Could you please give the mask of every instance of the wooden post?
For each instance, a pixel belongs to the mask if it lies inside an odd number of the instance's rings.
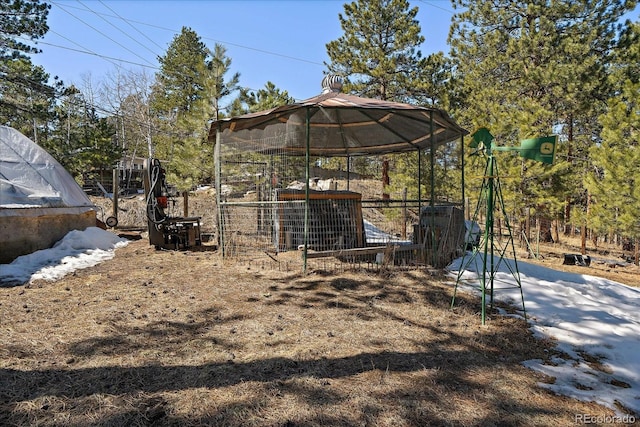
[[[470,204],[471,202],[469,198],[465,198],[464,201],[465,218],[468,219],[473,219],[471,216],[471,208]],[[480,218],[475,218],[476,220]]]

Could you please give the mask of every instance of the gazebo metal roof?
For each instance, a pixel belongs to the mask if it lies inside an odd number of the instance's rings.
[[[341,82],[332,76],[327,76],[323,81],[323,93],[303,101],[259,112],[214,121],[210,127],[209,140],[213,142],[219,129],[222,143],[238,149],[256,147],[259,142],[263,153],[278,152],[296,156],[308,155],[329,157],[336,156],[378,155],[411,151],[439,146],[469,133],[458,125],[446,112],[439,109],[367,98],[341,93]]]

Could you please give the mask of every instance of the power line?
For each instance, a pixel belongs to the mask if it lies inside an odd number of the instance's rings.
[[[430,2],[423,0],[418,0],[419,2],[431,7],[447,12],[452,14],[453,16],[455,13],[455,12],[449,9],[433,4]]]
[[[107,60],[111,62],[116,66],[119,67],[118,63],[113,61],[120,62],[156,70],[160,70],[160,68],[156,66],[153,66],[113,57],[97,53],[90,50],[59,34],[52,30],[48,30],[52,33],[55,34],[64,39],[70,42],[75,44],[81,48],[79,49],[70,47],[42,41],[38,41],[38,44],[41,44],[58,48],[94,56]],[[21,39],[30,40],[23,37],[16,37]]]
[[[122,116],[123,114],[118,110],[108,109],[93,102],[87,99],[82,91],[79,91],[83,98],[84,105],[92,108],[99,112],[106,114],[108,116]],[[14,84],[26,88],[30,88],[34,86],[39,86],[41,89],[56,90],[52,87],[47,85],[25,77],[21,77],[11,82]],[[130,117],[126,118],[131,122],[144,125],[144,123]],[[221,110],[229,110],[233,103],[233,102],[221,107]],[[15,108],[21,108],[26,112],[31,111],[22,106],[14,105]],[[4,70],[0,63],[0,72],[8,73],[8,69],[4,68]],[[258,90],[246,87],[242,87],[241,89],[249,91],[256,91]],[[55,95],[54,98],[60,98],[60,95]]]
[[[101,0],[98,1],[115,15],[97,12],[92,10],[79,1],[86,9],[82,9],[71,5],[66,5],[67,8],[73,8],[82,11],[89,11],[124,33],[127,37],[132,39],[153,54],[153,51],[107,21],[103,16],[118,19],[125,23],[160,49],[165,49],[132,24],[136,24],[158,29],[176,34],[181,31],[130,19],[124,17],[111,8]],[[202,39],[225,45],[232,46],[265,54],[314,65],[324,66],[324,63],[309,60],[289,55],[226,41],[210,37],[201,36]],[[88,49],[83,47],[84,50],[68,49],[81,53],[90,54],[105,59],[118,61],[154,69],[158,69],[157,67],[145,65],[130,61],[98,54]],[[151,63],[145,59],[88,24],[65,9],[58,2],[50,2],[72,16],[133,54],[148,63]],[[431,7],[453,14],[456,14],[452,10],[439,6],[431,2],[423,0],[418,0],[419,2]],[[50,44],[52,46],[62,48],[66,47]],[[48,44],[41,41],[38,43]]]
[[[324,66],[324,64],[318,62],[296,57],[289,55],[248,46],[236,43],[229,42],[209,37],[200,36],[203,40],[207,40],[225,45],[232,46],[265,54],[279,57],[310,64]],[[131,25],[132,23],[173,33],[178,35],[181,31],[139,21],[125,18],[119,15],[115,16],[107,14],[103,14],[104,15],[109,17],[121,19]],[[65,10],[55,2],[50,2],[56,6],[75,17],[69,12]],[[69,5],[66,6],[69,8],[74,8],[81,11],[85,11],[86,10]],[[97,12],[93,12],[97,15],[102,13]],[[79,20],[84,23],[83,21],[76,17]],[[95,30],[101,34],[98,30]]]
[[[133,51],[99,30],[73,14],[57,3],[51,2],[56,6],[63,11],[76,19],[103,36],[132,54],[137,57],[150,64],[152,63]]]
[[[101,0],[98,1],[104,6],[104,7],[108,9],[113,13],[121,20],[132,28],[138,33],[144,37],[149,41],[152,43],[162,51],[164,48],[158,44],[144,33],[139,30],[134,26],[126,19],[120,15]]]
[[[135,38],[130,35],[103,17],[101,15],[84,4],[79,0],[77,0],[79,4],[83,5],[86,9],[94,14],[108,24],[123,34],[131,40],[139,45],[144,48],[155,56],[159,56],[155,52],[150,49],[145,45],[141,43]]]
[[[119,67],[119,65],[112,61],[117,61],[151,69],[159,71],[161,69],[158,67],[154,67],[134,62],[111,57],[95,53],[95,52],[77,49],[72,48],[58,45],[46,42],[39,42],[41,43],[50,46],[72,51],[93,55],[110,61],[115,65]],[[239,89],[256,92],[262,89],[257,89],[244,86]],[[221,108],[228,110],[231,105],[231,103]],[[22,36],[17,38],[23,38]],[[30,81],[26,79],[24,80]]]

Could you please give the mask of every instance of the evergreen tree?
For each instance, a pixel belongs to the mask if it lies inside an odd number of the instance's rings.
[[[418,78],[411,83],[410,91],[410,96],[408,100],[419,105],[432,106],[447,110],[449,109],[451,92],[454,93],[453,68],[453,62],[442,52],[438,52],[428,56],[422,63],[420,72]]]
[[[602,112],[608,91],[603,64],[607,63],[612,43],[616,36],[615,23],[632,3],[621,1],[605,1],[513,2],[506,0],[483,2],[457,0],[454,4],[464,10],[455,16],[450,34],[452,51],[462,103],[456,106],[467,128],[488,127],[501,145],[517,145],[521,139],[561,132],[561,143],[555,166],[547,166],[505,155],[500,160],[502,174],[515,179],[505,180],[503,193],[511,212],[520,217],[526,207],[532,207],[540,214],[553,217],[562,216],[568,221],[568,211],[562,209],[566,201],[584,200],[584,189],[575,185],[585,173],[588,148],[599,132],[596,118]]]
[[[419,46],[426,40],[421,34],[421,28],[416,18],[418,7],[411,8],[407,0],[359,0],[344,5],[344,14],[339,15],[340,24],[344,32],[342,36],[326,45],[330,63],[326,64],[329,73],[343,75],[345,82],[343,90],[360,96],[400,102],[408,102],[416,104],[444,106],[446,102],[446,84],[451,78],[451,62],[440,52],[423,59]],[[351,159],[350,164],[353,170],[365,176],[380,175],[386,160],[390,161],[390,187],[383,183],[385,194],[389,191],[402,192],[404,187],[408,187],[410,193],[417,194],[418,185],[425,185],[425,181],[418,183],[417,164],[418,157],[416,153],[383,158],[363,156]],[[443,163],[439,162],[435,166],[440,168]]]
[[[225,47],[217,43],[212,53],[201,41],[199,36],[193,31],[185,27],[170,45],[165,56],[160,59],[161,69],[157,76],[157,82],[153,89],[150,102],[151,108],[160,121],[158,132],[153,139],[157,157],[165,161],[168,181],[176,185],[180,189],[189,189],[201,182],[210,181],[213,177],[213,147],[207,142],[210,122],[221,115],[220,102],[238,89],[239,72],[228,77],[232,60],[227,56]]]
[[[165,118],[172,117],[174,113],[181,114],[188,112],[197,101],[202,99],[204,86],[204,65],[208,55],[208,50],[195,31],[183,26],[181,33],[175,37],[170,44],[165,55],[158,58],[160,65],[160,70],[156,75],[156,84],[157,88],[152,99],[152,106],[160,113],[164,113]]]
[[[593,163],[592,171],[587,177],[585,184],[593,199],[590,212],[590,224],[596,231],[614,236],[619,235],[636,242],[636,255],[640,234],[640,111],[638,107],[640,103],[640,23],[627,23],[627,28],[620,39],[612,65],[611,84],[616,90],[614,95],[609,99],[607,112],[599,118],[602,125],[602,143],[591,148],[591,156]]]
[[[238,97],[233,101],[232,105],[231,116],[235,116],[251,112],[258,112],[274,108],[281,106],[295,103],[295,99],[289,95],[287,91],[282,91],[278,88],[272,82],[268,81],[263,89],[253,90],[242,88]]]
[[[205,101],[206,103],[204,107],[205,123],[211,120],[220,118],[222,114],[221,100],[227,98],[240,89],[239,84],[240,74],[236,72],[227,79],[227,74],[230,73],[232,60],[227,56],[226,49],[223,45],[216,43],[213,50],[211,60],[207,62],[206,66],[207,72],[207,77],[205,85]]]
[[[46,135],[48,124],[52,117],[56,94],[56,90],[62,88],[62,82],[57,82],[53,87],[47,84],[49,76],[42,67],[33,65],[28,58],[18,58],[10,60],[0,61],[0,105],[0,123],[13,127],[37,142]]]
[[[208,136],[211,122],[223,116],[221,103],[239,89],[239,82],[240,74],[236,72],[228,77],[231,67],[232,60],[226,54],[226,49],[223,45],[216,43],[213,52],[209,51],[210,59],[206,61],[203,73],[205,77],[203,95],[201,100],[196,103],[192,114],[185,118],[185,125],[193,130],[192,138],[195,145],[200,147],[200,152],[195,166],[202,172],[198,181],[211,183],[214,178],[213,144],[208,142]]]
[[[344,15],[339,13],[339,19],[344,35],[326,45],[328,55],[331,62],[327,64],[329,73],[341,75],[345,80],[344,90],[362,96],[386,100],[403,101],[408,100],[412,86],[418,80],[419,72],[426,66],[418,46],[425,41],[419,24],[416,18],[418,7],[410,8],[407,0],[358,0],[344,5]]]
[[[202,118],[201,108],[205,97],[205,83],[208,76],[207,67],[209,52],[196,33],[191,29],[183,27],[181,33],[176,36],[170,44],[165,55],[159,58],[160,70],[156,76],[156,83],[153,88],[150,101],[151,110],[159,120],[153,140],[155,156],[164,161],[168,181],[183,189],[187,189],[197,184],[203,173],[198,166],[202,145],[200,129],[194,129],[192,121],[193,116]]]
[[[0,3],[0,62],[20,58],[26,58],[26,54],[39,53],[39,49],[16,38],[20,37],[27,37],[34,41],[44,36],[48,30],[47,19],[49,10],[51,6],[47,3],[36,0],[2,0]]]
[[[46,124],[49,119],[54,101],[54,88],[47,85],[49,77],[42,67],[33,66],[28,55],[40,52],[32,43],[21,41],[26,38],[34,42],[45,35],[48,30],[47,19],[50,5],[38,0],[2,0],[0,4],[0,122],[6,125],[12,126],[37,142],[40,138],[40,134],[46,131]]]

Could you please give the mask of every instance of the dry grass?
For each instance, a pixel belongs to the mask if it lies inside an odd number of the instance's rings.
[[[115,258],[52,283],[42,282],[0,290],[0,340],[0,425],[77,426],[190,426],[410,426],[573,425],[575,414],[612,415],[610,409],[552,394],[535,384],[553,381],[521,366],[522,360],[551,357],[554,343],[534,339],[523,320],[492,315],[486,326],[480,326],[477,299],[463,294],[458,296],[455,310],[450,309],[452,287],[444,279],[425,270],[364,270],[332,274],[317,268],[305,276],[296,271],[280,271],[257,264],[223,262],[208,246],[193,252],[156,251],[142,239],[116,251]]]
[[[309,274],[302,276],[299,252],[222,261],[210,245],[188,252],[156,251],[144,238],[116,251],[115,258],[52,283],[46,282],[0,289],[0,425],[91,426],[489,426],[574,425],[576,414],[613,415],[610,409],[552,394],[536,384],[554,380],[522,367],[521,362],[535,358],[548,359],[555,353],[552,342],[535,340],[523,320],[491,315],[486,326],[480,326],[479,300],[459,292],[454,310],[450,308],[452,285],[438,273],[424,269],[400,270],[362,264],[350,271],[331,257],[309,262]],[[590,267],[562,266],[562,252],[577,252],[573,246],[548,245],[542,247],[543,260],[535,261],[551,268],[603,276],[629,284],[640,285],[638,268],[595,263]],[[137,198],[120,199],[120,226],[144,227],[144,202]],[[203,217],[203,232],[214,233],[213,196],[191,197],[189,214]],[[110,200],[95,198],[108,217],[111,213]],[[181,199],[177,200],[174,215],[182,215]]]

